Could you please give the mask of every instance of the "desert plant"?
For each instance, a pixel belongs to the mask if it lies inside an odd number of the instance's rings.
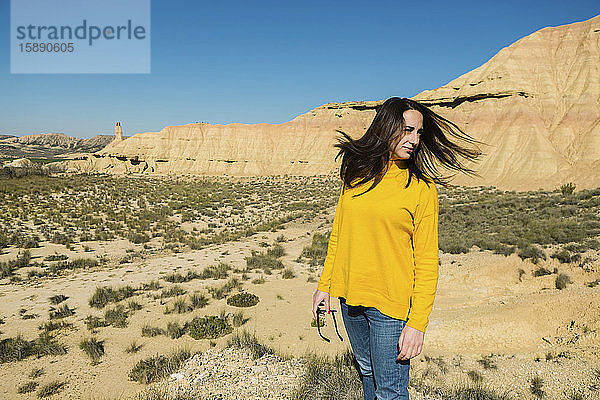
[[[240,349],[249,349],[254,359],[257,359],[261,357],[266,354],[274,354],[275,352],[273,349],[259,342],[259,341],[255,334],[251,333],[244,329],[240,332],[236,332],[232,337],[227,340],[226,346],[235,348]]]
[[[109,323],[108,323],[103,319],[99,317],[88,315],[84,321],[87,327],[87,329],[91,331],[99,327],[104,327],[109,326]]]
[[[190,351],[185,349],[176,351],[169,355],[156,355],[139,361],[132,369],[129,374],[129,378],[134,381],[145,384],[156,382],[178,369],[185,360],[192,356]]]
[[[576,186],[573,182],[569,182],[569,183],[561,185],[560,190],[563,196],[567,196],[573,194],[575,190]]]
[[[126,353],[137,353],[143,346],[144,345],[136,344],[138,343],[134,340],[132,341],[131,341],[127,348],[125,350]]]
[[[127,319],[129,315],[124,306],[119,304],[115,307],[111,309],[107,309],[104,314],[104,319],[107,324],[119,328],[124,328],[129,324]]]
[[[135,289],[132,287],[127,285],[116,289],[108,286],[102,287],[98,287],[88,302],[91,307],[100,308],[105,307],[108,303],[112,302],[116,303],[120,301],[124,300],[135,295]]]
[[[45,373],[44,368],[33,368],[29,374],[28,377],[32,379],[35,379],[41,376]]]
[[[232,306],[241,307],[250,307],[256,305],[259,301],[259,297],[253,294],[243,292],[245,293],[238,293],[227,298],[227,304]]]
[[[245,324],[249,319],[245,317],[243,311],[238,311],[233,314],[232,322],[234,327],[239,327]]]
[[[541,266],[534,270],[532,274],[535,278],[536,277],[553,274],[552,273],[552,272],[545,268]]]
[[[195,339],[214,339],[228,334],[232,332],[233,328],[226,319],[216,316],[206,316],[204,317],[196,317],[189,322],[187,327],[187,331],[190,336]]]
[[[537,376],[536,376],[532,378],[530,386],[530,392],[535,396],[539,398],[543,397],[545,393],[543,389],[543,381],[541,377]]]
[[[483,379],[483,377],[479,372],[472,370],[471,370],[467,372],[467,375],[472,381],[476,383],[480,383]]]
[[[185,325],[183,326],[179,325],[179,323],[171,321],[173,322],[167,322],[167,329],[165,334],[171,338],[173,339],[177,339],[184,335],[187,329]]]
[[[154,336],[164,335],[166,332],[161,328],[157,327],[153,327],[149,325],[144,325],[142,328],[141,333],[143,337],[156,337]]]
[[[530,258],[535,265],[541,260],[546,260],[546,255],[543,250],[538,247],[531,244],[528,244],[522,248],[518,253],[519,257],[524,260]]]
[[[34,381],[30,381],[20,385],[17,389],[17,393],[22,394],[33,392],[37,388],[38,384],[39,383]]]
[[[68,299],[68,296],[66,296],[61,294],[59,295],[54,295],[49,298],[50,303],[54,305],[57,305],[64,301]]]
[[[92,365],[99,363],[99,360],[104,353],[104,342],[100,341],[93,337],[82,340],[79,345],[80,349],[84,351],[92,360]]]
[[[67,304],[63,304],[63,305],[57,308],[52,307],[49,312],[49,315],[50,319],[56,319],[65,318],[74,315],[75,313],[74,309],[69,308]]]
[[[485,369],[497,369],[497,366],[491,355],[489,356],[484,356],[480,359],[476,361],[481,364],[484,368]]]
[[[568,284],[572,283],[572,282],[569,276],[563,273],[561,273],[556,277],[555,282],[555,287],[560,290],[565,289]]]
[[[296,276],[292,268],[288,267],[282,271],[282,278],[285,279],[292,279]]]
[[[43,386],[38,390],[37,395],[40,398],[48,397],[58,393],[62,390],[63,390],[66,385],[67,382],[58,380],[55,380]]]

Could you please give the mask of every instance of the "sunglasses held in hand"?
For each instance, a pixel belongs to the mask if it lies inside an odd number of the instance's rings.
[[[316,319],[318,332],[321,338],[325,340],[326,342],[330,342],[330,339],[327,338],[322,335],[321,330],[321,325],[319,315],[322,314],[326,314],[326,310],[319,307],[324,306],[324,302],[321,302],[317,307],[316,313],[317,317]],[[336,320],[335,315],[336,310],[330,309],[330,312],[333,318],[334,325],[336,333],[340,340],[343,341],[343,339],[339,333]]]

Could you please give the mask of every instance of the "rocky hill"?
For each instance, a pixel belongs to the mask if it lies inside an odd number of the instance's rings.
[[[600,187],[600,68],[597,61],[600,57],[600,15],[589,20],[562,26],[544,28],[523,38],[500,51],[485,64],[437,89],[422,92],[414,98],[426,103],[443,116],[457,123],[473,137],[490,145],[481,148],[486,154],[473,168],[483,177],[476,179],[459,173],[452,183],[467,185],[491,185],[506,189],[522,190],[553,189],[567,182],[574,182],[578,188]],[[140,133],[122,141],[116,141],[86,160],[72,162],[70,166],[87,171],[166,173],[191,173],[213,175],[327,174],[336,171],[340,165],[334,161],[336,129],[341,129],[356,138],[362,135],[372,120],[380,100],[325,104],[282,124],[244,124],[212,125],[204,123],[167,127],[157,133]]]
[[[102,149],[115,138],[111,135],[97,135],[92,138],[86,139],[81,139],[69,136],[62,133],[47,133],[45,134],[36,134],[17,137],[12,135],[0,135],[0,157],[5,158],[19,158],[23,157],[36,158],[44,158],[53,157],[75,153],[93,153]]]

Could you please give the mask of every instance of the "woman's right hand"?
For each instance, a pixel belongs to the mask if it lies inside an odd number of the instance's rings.
[[[330,297],[329,293],[316,290],[313,296],[313,316],[316,320],[317,318],[317,308],[322,301],[323,301],[325,305],[325,309],[329,315],[330,311]]]

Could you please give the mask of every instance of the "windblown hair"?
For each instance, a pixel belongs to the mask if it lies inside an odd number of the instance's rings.
[[[337,137],[338,143],[333,146],[340,149],[335,159],[342,156],[340,174],[344,187],[352,188],[366,183],[374,179],[370,188],[361,194],[368,192],[376,186],[382,179],[394,145],[402,136],[395,135],[397,131],[403,132],[404,119],[402,114],[407,110],[417,110],[423,115],[423,130],[419,143],[407,161],[409,177],[406,187],[410,185],[413,175],[418,179],[424,180],[428,185],[432,181],[445,187],[451,186],[446,182],[454,176],[442,177],[434,164],[436,160],[450,170],[459,171],[480,177],[475,171],[465,167],[458,161],[459,156],[472,162],[483,154],[477,147],[473,149],[463,147],[449,139],[453,137],[472,143],[486,144],[476,140],[462,131],[457,125],[437,114],[424,105],[408,98],[391,97],[376,108],[376,114],[371,124],[363,136],[355,140],[345,133],[336,129],[344,137]]]

